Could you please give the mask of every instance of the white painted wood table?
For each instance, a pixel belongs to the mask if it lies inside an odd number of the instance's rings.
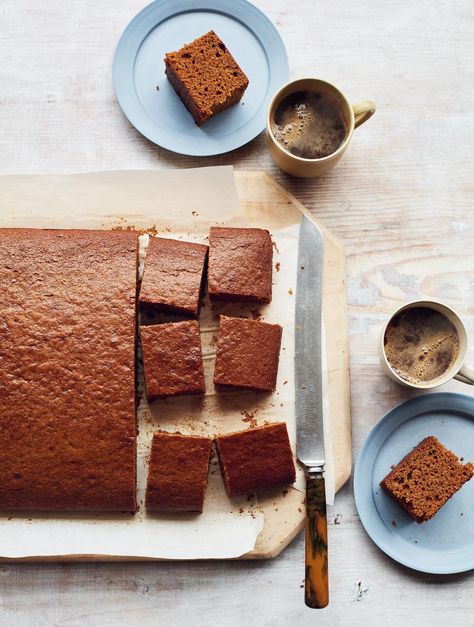
[[[383,319],[398,303],[420,296],[442,298],[458,309],[474,335],[474,242],[472,148],[474,141],[472,60],[474,56],[474,5],[468,0],[389,0],[348,2],[344,0],[256,0],[278,26],[289,52],[291,76],[314,75],[336,82],[352,99],[373,98],[377,103],[377,115],[357,132],[343,162],[332,173],[317,181],[297,181],[276,170],[267,154],[263,137],[222,158],[196,159],[178,156],[149,144],[127,123],[116,104],[110,79],[113,50],[123,28],[145,2],[139,0],[0,0],[0,173],[21,173],[123,168],[167,168],[230,163],[241,169],[267,169],[345,242],[348,259],[354,458],[370,428],[388,408],[411,395],[383,376],[377,362],[376,341]],[[339,494],[329,516],[331,606],[319,613],[303,606],[303,542],[300,536],[277,560],[263,562],[183,563],[25,564],[0,565],[0,625],[68,626],[115,625],[317,625],[365,627],[369,625],[474,625],[474,574],[445,577],[424,576],[398,566],[371,544],[357,517],[350,483]],[[454,382],[445,389],[472,393],[469,387]]]

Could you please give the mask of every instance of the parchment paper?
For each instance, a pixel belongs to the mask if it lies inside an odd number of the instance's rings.
[[[268,206],[262,225],[271,231],[274,244],[273,301],[268,305],[232,304],[212,305],[205,300],[200,319],[207,392],[203,400],[187,397],[157,401],[149,407],[143,394],[138,413],[139,430],[138,449],[138,500],[141,510],[135,515],[105,515],[6,513],[0,518],[0,555],[6,557],[77,555],[96,555],[190,559],[239,557],[252,549],[264,523],[258,499],[236,498],[230,499],[226,496],[216,459],[212,460],[204,513],[200,515],[148,515],[143,506],[150,443],[153,431],[160,429],[199,434],[228,432],[271,421],[283,420],[287,422],[293,449],[295,450],[294,376],[294,306],[298,236],[298,224],[273,230],[272,207]],[[209,226],[214,225],[244,226],[248,223],[240,209],[231,166],[185,170],[103,172],[73,175],[33,175],[0,177],[0,227],[81,228],[130,228],[191,241],[206,242]],[[219,313],[252,317],[281,324],[284,328],[277,387],[273,395],[261,395],[251,392],[216,394],[212,382]],[[334,495],[334,478],[331,447],[327,447],[327,501],[332,504]],[[328,401],[325,393],[325,435],[329,443]],[[304,490],[304,476],[299,467],[295,489]],[[140,239],[146,248],[147,235]],[[144,388],[141,373],[139,387]],[[325,388],[327,373],[324,366]]]

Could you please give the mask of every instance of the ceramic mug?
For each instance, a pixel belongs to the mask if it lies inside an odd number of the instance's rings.
[[[474,385],[474,369],[465,363],[466,354],[468,346],[467,332],[464,324],[456,312],[446,305],[437,301],[425,300],[410,302],[397,309],[388,319],[383,328],[379,347],[381,363],[386,373],[393,380],[409,388],[422,390],[431,389],[444,384],[453,378],[468,384]],[[435,310],[440,313],[452,323],[455,328],[459,338],[459,351],[456,359],[445,372],[444,374],[432,380],[415,383],[407,381],[400,376],[395,372],[386,356],[384,344],[385,333],[388,325],[396,315],[404,311],[415,307],[424,307]]]
[[[346,97],[340,90],[330,83],[316,78],[303,78],[288,83],[281,88],[274,96],[269,106],[267,117],[266,134],[269,151],[273,159],[280,168],[288,173],[298,177],[307,178],[323,175],[336,165],[346,150],[355,129],[369,119],[375,113],[375,103],[369,100],[365,100],[353,105],[351,105]],[[275,139],[272,129],[272,123],[275,111],[282,100],[289,95],[296,92],[316,92],[326,94],[334,99],[338,104],[343,117],[346,133],[343,141],[336,151],[323,158],[309,159],[294,155],[287,150]]]

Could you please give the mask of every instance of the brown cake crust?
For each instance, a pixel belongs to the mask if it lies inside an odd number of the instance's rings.
[[[207,257],[208,247],[204,245],[177,240],[155,237],[150,237],[145,264],[145,268],[140,291],[140,303],[167,312],[195,317],[199,315],[204,270]]]
[[[211,453],[212,439],[207,437],[189,436],[173,433],[156,432],[153,437],[146,494],[146,507],[151,510],[176,510],[202,512],[203,508]]]
[[[216,443],[219,461],[227,493],[231,497],[242,494],[247,494],[290,484],[296,480],[296,471],[288,435],[286,424],[280,422],[238,432],[217,436]]]
[[[193,117],[197,124],[201,125],[220,112],[239,102],[248,85],[248,79],[226,47],[213,30],[209,32],[175,52],[166,53],[165,60],[166,72],[168,79],[176,92]]]
[[[150,402],[156,399],[183,394],[199,394],[205,392],[205,386],[199,326],[197,321],[184,321],[147,326],[141,326],[140,330],[147,398]]]
[[[218,385],[252,389],[258,391],[273,391],[276,387],[282,331],[282,326],[274,324],[269,324],[261,321],[221,316],[220,321],[214,376],[214,383]]]
[[[379,484],[418,524],[431,519],[439,510],[474,474],[474,465],[470,463],[462,464],[455,454],[447,449],[432,435],[423,440],[395,466],[395,467]]]
[[[252,228],[243,228],[211,227],[209,235],[209,254],[208,287],[209,295],[212,300],[235,301],[251,301],[263,303],[270,303],[272,296],[272,270],[273,248],[271,237],[267,230]]]
[[[137,234],[132,232],[17,229],[0,229],[0,284],[2,288],[0,321],[0,510],[52,510],[135,511],[136,440],[135,393],[135,358]]]

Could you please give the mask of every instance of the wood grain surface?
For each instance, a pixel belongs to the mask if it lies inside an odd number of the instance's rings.
[[[0,172],[87,171],[92,169],[188,167],[223,163],[247,170],[268,170],[343,241],[347,252],[354,458],[370,427],[393,405],[413,395],[386,378],[379,369],[376,342],[383,320],[395,306],[417,296],[443,299],[457,309],[474,335],[474,242],[472,148],[474,140],[472,59],[474,55],[474,5],[468,0],[389,0],[349,2],[345,0],[254,0],[278,26],[288,50],[291,77],[314,75],[337,83],[353,101],[372,97],[377,103],[377,114],[355,133],[350,147],[336,170],[316,181],[298,181],[276,170],[267,154],[263,136],[231,154],[210,159],[194,159],[171,154],[142,139],[123,117],[113,95],[110,70],[114,47],[123,28],[147,0],[0,0]],[[1,626],[184,625],[204,626],[249,624],[256,627],[321,624],[326,627],[411,626],[473,625],[474,574],[439,577],[419,574],[398,566],[376,548],[365,534],[355,511],[351,485],[346,484],[329,510],[330,604],[319,616],[303,604],[304,550],[301,536],[276,559],[262,562],[107,564],[12,564],[0,566],[0,622]],[[471,388],[455,381],[443,389],[473,394]]]

